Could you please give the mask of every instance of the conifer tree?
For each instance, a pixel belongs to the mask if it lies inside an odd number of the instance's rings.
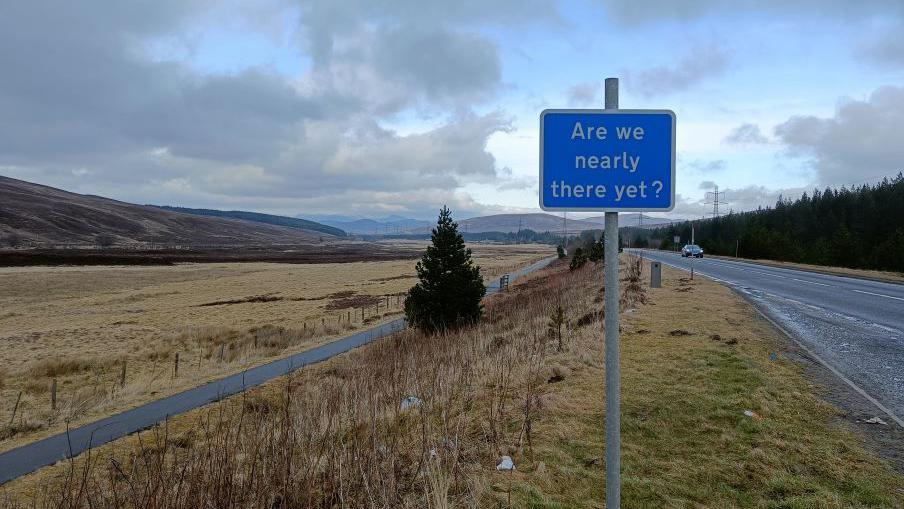
[[[483,309],[481,301],[486,291],[480,272],[480,268],[473,263],[470,249],[466,247],[457,225],[452,219],[450,210],[444,206],[439,215],[437,225],[432,231],[431,244],[416,267],[419,282],[411,288],[405,302],[405,313],[409,324],[429,333],[456,328],[476,322],[481,318]]]

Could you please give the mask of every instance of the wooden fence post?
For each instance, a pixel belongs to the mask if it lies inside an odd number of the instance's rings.
[[[124,359],[122,364],[120,376],[120,386],[124,388],[126,376],[126,367],[127,361]]]
[[[174,363],[174,378],[178,376],[179,362],[179,352],[175,352]]]
[[[52,380],[51,389],[51,409],[56,411],[57,405],[57,379],[55,376]]]
[[[22,391],[19,391],[18,395],[12,414],[9,423],[10,428],[13,424],[22,395]]]

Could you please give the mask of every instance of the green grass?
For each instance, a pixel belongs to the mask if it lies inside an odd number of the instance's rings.
[[[622,506],[628,508],[697,507],[806,508],[904,507],[904,480],[884,462],[866,451],[857,437],[835,424],[835,410],[818,397],[817,389],[806,380],[798,366],[787,360],[770,361],[769,352],[777,346],[778,338],[737,297],[709,282],[696,285],[697,303],[691,304],[666,289],[654,295],[654,306],[639,309],[632,327],[652,330],[650,334],[634,335],[628,326],[622,344]],[[552,390],[566,405],[547,409],[537,427],[535,446],[534,464],[523,467],[529,473],[542,460],[545,472],[525,474],[513,491],[514,507],[603,507],[605,484],[602,368],[579,369]],[[671,337],[667,331],[683,326],[694,333],[688,337]],[[737,345],[710,339],[710,334],[739,338]],[[700,316],[708,303],[718,305],[721,312]],[[746,408],[762,416],[761,421],[743,415]]]

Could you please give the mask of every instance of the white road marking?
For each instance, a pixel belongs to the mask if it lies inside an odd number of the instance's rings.
[[[757,307],[753,308],[764,318],[811,356],[855,391],[862,396],[887,415],[900,426],[904,429],[904,421],[896,415],[889,409],[857,385],[818,355],[780,325],[774,320],[768,316]]]
[[[855,391],[892,419],[895,423],[904,429],[904,421],[892,411],[873,397],[808,347],[800,340],[761,310],[758,306],[753,306],[757,313],[770,323],[801,348],[809,355]],[[828,313],[825,309],[781,296],[760,290],[754,290],[765,296],[787,300]],[[855,292],[894,299],[904,301],[904,298],[859,290],[851,290]],[[757,295],[749,288],[735,284],[738,290],[761,300],[761,296]],[[661,262],[678,269],[689,271],[690,269],[664,261]],[[747,269],[753,271],[776,277],[783,277],[752,269]],[[889,328],[876,324],[871,324],[888,331]],[[716,279],[701,272],[696,272],[711,279]],[[832,313],[844,317],[848,317],[841,313]],[[742,262],[734,262],[740,265],[749,265]],[[803,281],[811,283],[811,281]]]
[[[852,291],[859,293],[865,294],[893,299],[897,300],[904,301],[904,298],[877,293],[853,289]]]
[[[823,286],[827,287],[831,287],[832,285],[805,280],[796,278],[789,278],[795,281],[801,282],[809,284]]]

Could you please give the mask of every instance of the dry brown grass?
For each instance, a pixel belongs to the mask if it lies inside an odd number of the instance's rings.
[[[3,490],[9,504],[62,507],[601,507],[603,498],[603,369],[599,323],[577,324],[578,317],[595,312],[601,274],[598,266],[571,273],[563,265],[546,271],[488,302],[486,320],[476,327],[443,336],[424,337],[410,331],[331,360],[220,403],[175,418],[164,425],[110,444],[77,459],[13,482]],[[833,409],[820,400],[792,362],[767,360],[778,339],[731,291],[705,280],[688,281],[666,268],[663,289],[645,289],[649,302],[643,306],[634,294],[623,296],[638,307],[627,310],[622,348],[623,380],[624,507],[898,507],[904,483],[886,464],[867,453],[853,435],[830,425]],[[563,353],[545,333],[553,295],[568,313],[569,324]],[[517,471],[496,472],[501,454],[513,457]],[[411,395],[421,403],[405,409],[399,404]],[[741,413],[749,407],[764,419],[750,420]]]
[[[307,349],[358,328],[398,316],[402,312],[404,293],[414,282],[414,261],[393,261],[299,265],[261,263],[180,265],[173,267],[36,267],[0,269],[0,310],[0,364],[8,371],[0,384],[0,451],[64,430],[67,422],[74,426],[294,352]],[[475,246],[475,259],[492,275],[549,255],[550,246]],[[50,410],[49,385],[55,377],[58,382],[58,410]],[[22,395],[13,423],[9,421],[20,391]],[[179,376],[174,376],[174,356],[179,353]],[[126,367],[125,385],[119,384],[123,363]]]
[[[409,331],[215,405],[171,420],[166,426],[107,445],[73,463],[71,472],[64,464],[10,484],[8,493],[31,493],[41,505],[63,501],[63,506],[135,504],[175,507],[220,506],[282,506],[415,507],[478,506],[491,497],[479,472],[493,467],[502,454],[514,456],[518,461],[532,445],[531,423],[548,377],[543,360],[561,355],[543,333],[548,291],[560,292],[562,305],[570,311],[582,294],[577,280],[587,276],[561,268],[489,301],[485,324],[455,333],[428,337]],[[416,404],[406,409],[400,404],[412,395]],[[578,362],[595,362],[589,355]],[[131,486],[147,486],[136,493]],[[138,499],[151,495],[154,501]]]

